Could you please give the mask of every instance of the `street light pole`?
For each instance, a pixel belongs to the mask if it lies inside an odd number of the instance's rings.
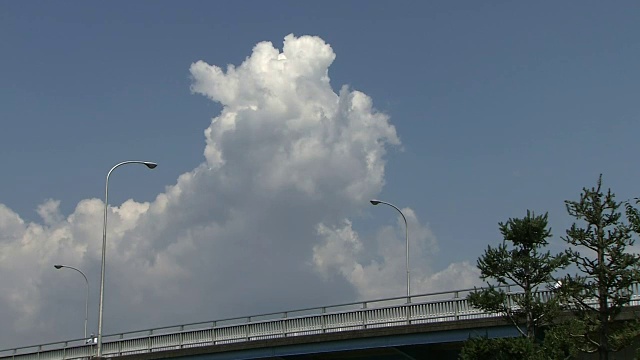
[[[114,170],[120,166],[128,164],[141,164],[150,169],[154,169],[157,165],[156,163],[147,161],[125,161],[117,164],[111,168],[106,177],[105,194],[104,212],[103,235],[102,253],[101,272],[99,308],[98,326],[97,349],[97,356],[102,357],[102,332],[103,308],[104,294],[105,272],[106,243],[107,231],[108,196],[108,189],[109,177]]]
[[[85,274],[80,270],[72,266],[60,265],[57,264],[53,267],[57,269],[66,268],[74,270],[78,272],[84,277],[86,284],[86,292],[85,309],[84,330],[84,338],[86,341],[87,337],[87,332],[88,312],[89,290],[89,283],[87,278]]]
[[[372,199],[370,202],[373,205],[384,204],[392,207],[399,212],[403,219],[405,224],[406,249],[406,276],[407,282],[406,286],[407,292],[407,296],[408,302],[410,295],[410,279],[409,256],[409,241],[408,228],[407,221],[405,216],[399,208],[392,204],[381,200]]]

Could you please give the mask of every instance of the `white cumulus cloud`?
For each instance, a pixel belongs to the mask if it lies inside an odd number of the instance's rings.
[[[384,185],[385,157],[388,147],[401,144],[388,115],[375,111],[370,96],[344,86],[336,93],[330,85],[329,68],[336,57],[331,47],[318,37],[287,35],[281,51],[268,42],[260,42],[240,65],[223,68],[200,61],[191,64],[192,91],[222,105],[222,110],[205,130],[204,163],[182,175],[153,201],[144,204],[131,200],[109,207],[104,333],[110,333],[309,306],[318,306],[364,298],[404,294],[404,225],[382,227],[373,237],[361,238],[351,227]],[[80,337],[82,297],[76,295],[83,284],[68,270],[53,271],[52,264],[61,263],[83,269],[91,282],[90,332],[97,328],[97,303],[100,267],[103,201],[96,199],[82,200],[70,215],[60,214],[58,200],[46,200],[37,210],[43,222],[24,222],[17,213],[0,204],[0,341],[0,348]],[[477,276],[468,264],[455,264],[438,274],[428,268],[428,259],[437,249],[437,242],[427,225],[421,224],[411,209],[405,207],[412,235],[412,275],[416,293],[444,287],[454,277],[466,282]]]

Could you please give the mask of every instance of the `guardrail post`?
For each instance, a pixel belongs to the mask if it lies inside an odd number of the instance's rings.
[[[322,307],[321,312],[321,319],[322,333],[326,333],[326,307]]]
[[[410,325],[411,323],[411,318],[410,320],[411,312],[411,305],[409,301],[409,298],[407,298],[407,304],[405,304],[406,320],[407,325]]]
[[[148,351],[151,352],[152,352],[152,340],[153,330],[149,330],[148,339]]]
[[[184,325],[182,325],[180,326],[179,343],[179,348],[181,349],[183,348],[184,340]]]
[[[287,337],[287,312],[285,312],[283,313],[282,328],[283,336],[286,337]]]
[[[250,329],[251,317],[250,315],[247,319],[245,326],[245,330],[247,342],[248,341],[250,340]]]
[[[459,320],[459,292],[457,291],[455,291],[454,296],[454,316],[455,320]]]
[[[366,329],[367,327],[367,302],[363,302],[362,311],[362,319],[363,329]]]

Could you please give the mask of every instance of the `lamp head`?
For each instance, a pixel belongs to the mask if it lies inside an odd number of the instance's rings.
[[[59,265],[58,264],[54,265],[54,268],[59,269],[60,269],[64,266],[63,265]]]
[[[145,162],[142,163],[150,169],[153,169],[157,167],[157,163],[145,161]]]
[[[370,203],[373,205],[377,205],[381,203],[381,201],[375,199],[371,199],[373,200],[370,200]]]

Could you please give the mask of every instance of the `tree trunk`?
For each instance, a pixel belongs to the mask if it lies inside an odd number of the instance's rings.
[[[598,351],[600,360],[609,360],[608,327],[608,285],[605,270],[604,249],[606,245],[604,242],[604,234],[601,224],[598,224],[597,231],[598,241],[600,245],[598,248],[598,264],[599,268],[598,275],[598,293],[599,307],[598,315],[600,323],[599,326],[599,342]]]

